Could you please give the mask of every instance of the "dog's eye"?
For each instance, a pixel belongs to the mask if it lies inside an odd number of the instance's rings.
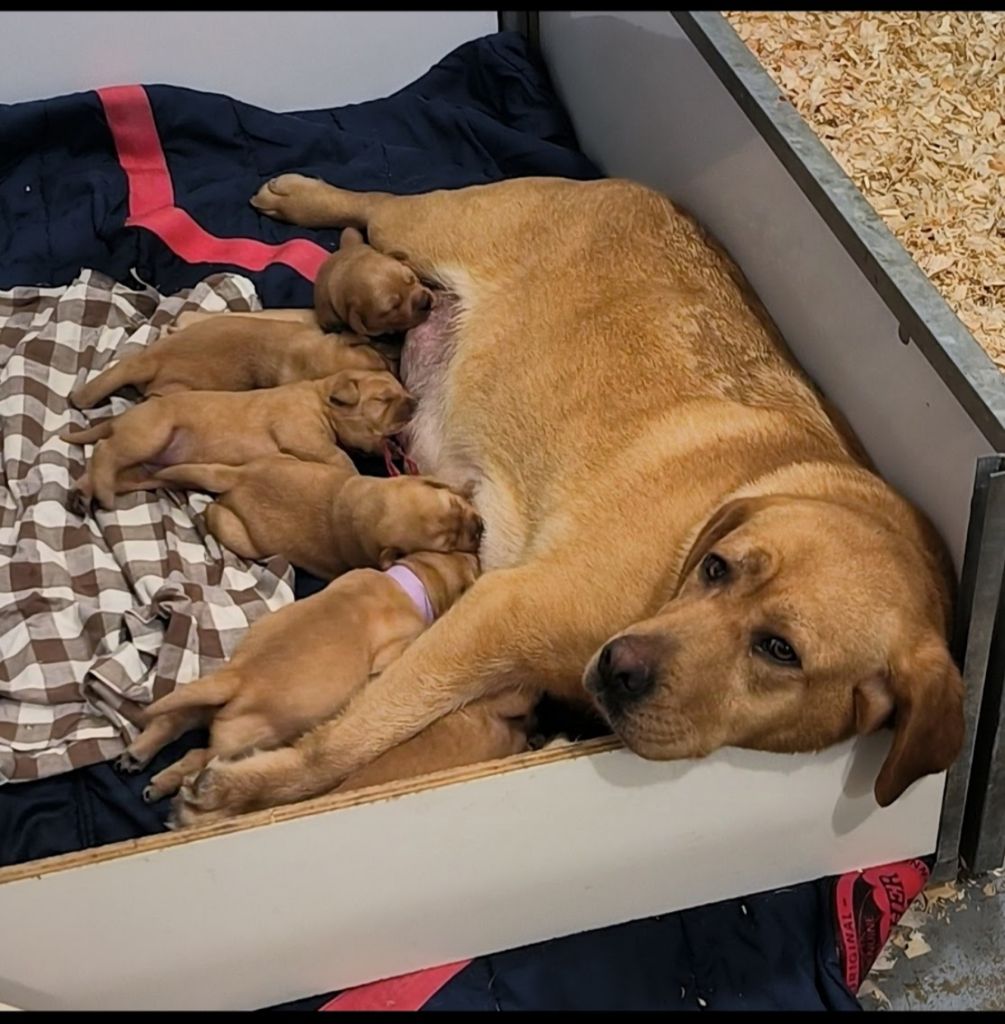
[[[702,563],[702,574],[705,580],[709,582],[719,582],[725,579],[729,574],[729,568],[728,564],[721,556],[714,554],[709,554],[704,559]]]
[[[796,666],[800,666],[800,659],[790,644],[778,636],[765,636],[756,641],[754,646],[756,650],[780,664]]]

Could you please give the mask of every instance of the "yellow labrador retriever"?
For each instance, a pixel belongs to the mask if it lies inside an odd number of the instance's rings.
[[[293,747],[207,767],[187,790],[186,820],[201,821],[319,795],[464,703],[513,687],[532,687],[568,699],[593,699],[629,747],[648,759],[701,757],[725,744],[774,751],[811,751],[891,723],[895,737],[874,789],[879,804],[888,805],[921,776],[947,768],[962,747],[962,681],[947,649],[953,575],[942,544],[926,520],[872,471],[850,432],[802,374],[736,267],[696,224],[659,193],[625,180],[526,179],[412,196],[349,192],[299,175],[284,175],[267,183],[251,201],[264,214],[306,226],[364,227],[374,248],[404,258],[419,276],[444,288],[428,320],[407,336],[401,372],[420,403],[408,433],[420,470],[460,486],[470,482],[485,528],[480,554],[485,573],[464,598],[349,703],[342,715],[310,732]]]

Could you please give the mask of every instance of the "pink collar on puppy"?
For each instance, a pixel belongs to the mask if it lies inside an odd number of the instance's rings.
[[[385,574],[393,579],[405,592],[423,615],[427,625],[431,624],[435,618],[435,613],[425,586],[421,579],[409,568],[405,564],[396,563],[386,570]]]

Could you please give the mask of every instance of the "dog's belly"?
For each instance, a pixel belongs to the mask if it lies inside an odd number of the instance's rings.
[[[455,347],[453,324],[458,305],[456,297],[442,294],[437,300],[430,315],[423,324],[407,332],[400,363],[402,382],[412,395],[419,400],[415,416],[403,434],[406,450],[422,473],[435,476],[457,486],[462,486],[470,481],[470,467],[465,468],[457,457],[451,457],[450,446],[446,437],[446,383],[450,363]]]
[[[492,477],[473,438],[456,436],[452,433],[448,407],[451,364],[457,349],[456,317],[461,305],[457,297],[445,294],[439,297],[429,318],[421,325],[407,332],[401,358],[401,375],[403,383],[418,400],[417,412],[403,435],[404,446],[422,474],[434,476],[459,489],[466,490],[485,523],[479,554],[483,570],[507,567],[516,563],[527,542],[524,520],[506,487]]]

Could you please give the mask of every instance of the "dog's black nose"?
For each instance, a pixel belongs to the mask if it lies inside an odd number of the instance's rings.
[[[597,670],[600,694],[611,701],[622,703],[639,699],[649,692],[655,681],[655,673],[644,644],[629,635],[611,640],[602,650],[597,663]]]
[[[418,311],[425,312],[429,311],[432,305],[432,294],[428,291],[424,290],[420,295],[415,304],[415,307]]]

